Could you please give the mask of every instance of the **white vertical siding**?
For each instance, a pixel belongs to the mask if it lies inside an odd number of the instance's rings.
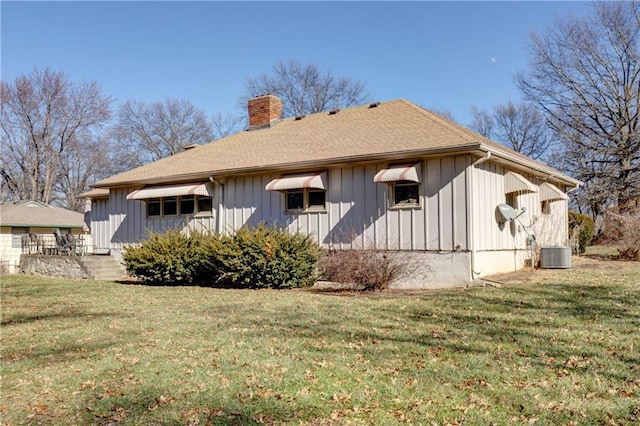
[[[110,243],[112,231],[111,232],[109,217],[109,198],[92,199],[91,210],[91,232],[93,239],[94,248],[103,249],[110,247]]]
[[[287,227],[291,231],[297,231],[314,236],[323,246],[339,249],[360,248],[372,248],[396,250],[418,250],[451,251],[458,247],[462,250],[468,250],[466,172],[471,157],[464,155],[431,159],[421,162],[421,191],[419,208],[390,208],[391,186],[374,182],[375,173],[386,167],[387,163],[347,166],[329,169],[327,181],[326,211],[290,214],[285,212],[284,196],[276,191],[265,191],[265,186],[271,180],[277,178],[278,174],[230,177],[226,178],[224,189],[223,227],[231,231],[246,225],[254,225],[262,221]]]
[[[529,234],[534,235],[538,246],[561,245],[567,244],[567,201],[551,201],[549,214],[542,213],[539,192],[521,194],[517,196],[518,209],[525,208],[525,212],[513,224],[507,223],[501,227],[499,222],[503,219],[497,210],[498,204],[506,202],[504,182],[504,174],[509,170],[490,161],[481,164],[473,168],[473,185],[472,192],[474,211],[472,218],[473,228],[474,249],[481,251],[510,250],[528,250],[527,239]],[[519,172],[535,185],[540,185],[543,181],[532,175]]]

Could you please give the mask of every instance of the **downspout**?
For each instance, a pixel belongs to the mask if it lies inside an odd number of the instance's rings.
[[[469,207],[467,217],[470,247],[471,265],[471,275],[472,283],[482,272],[482,270],[477,271],[475,262],[476,258],[475,241],[473,229],[473,222],[472,218],[473,214],[473,204],[474,194],[472,193],[473,187],[473,180],[475,171],[475,167],[487,161],[491,158],[491,152],[487,151],[485,155],[472,163],[470,170],[468,181],[469,189]]]
[[[224,196],[224,186],[223,182],[217,179],[213,176],[209,176],[209,180],[216,185],[217,192],[218,198],[217,196],[218,201],[216,210],[216,233],[221,234],[222,232],[222,227],[224,223],[223,218],[224,204],[223,200]]]

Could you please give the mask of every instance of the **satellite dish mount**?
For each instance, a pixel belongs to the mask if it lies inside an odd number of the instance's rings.
[[[503,218],[507,221],[512,222],[514,221],[523,214],[524,214],[526,209],[524,207],[519,211],[507,204],[502,203],[498,205],[498,209]]]

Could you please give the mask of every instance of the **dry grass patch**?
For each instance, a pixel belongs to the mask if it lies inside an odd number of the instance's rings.
[[[640,355],[636,336],[640,320],[640,263],[586,260],[571,270],[536,271],[502,287],[471,288],[406,295],[389,292],[363,296],[327,294],[304,290],[226,290],[192,287],[156,287],[11,276],[2,276],[2,396],[0,412],[4,424],[394,424],[402,422],[424,424],[634,424],[640,420]]]

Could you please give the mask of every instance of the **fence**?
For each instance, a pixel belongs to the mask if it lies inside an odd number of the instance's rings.
[[[22,254],[64,255],[73,256],[79,256],[86,255],[88,247],[84,235],[67,234],[58,236],[53,234],[44,235],[31,233],[25,234],[22,238]]]

